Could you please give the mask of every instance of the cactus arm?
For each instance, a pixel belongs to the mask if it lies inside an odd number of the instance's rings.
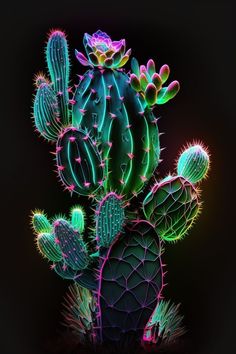
[[[163,240],[168,241],[176,241],[183,238],[188,232],[193,225],[201,209],[200,195],[199,190],[193,183],[198,183],[206,177],[209,169],[209,155],[207,149],[198,144],[196,145],[191,145],[187,148],[183,150],[178,159],[177,164],[177,176],[169,176],[154,185],[146,196],[143,202],[143,210],[146,217],[149,220],[154,224],[158,233]]]
[[[187,148],[183,149],[177,161],[177,174],[184,177],[192,183],[195,184],[200,182],[207,177],[210,165],[210,159],[208,149],[204,147],[202,143],[197,143],[199,144],[189,145]]]
[[[54,91],[51,84],[46,82],[42,82],[38,87],[34,101],[34,116],[35,126],[38,132],[45,138],[50,141],[56,141],[59,133],[61,129],[59,108],[58,105],[58,100]]]
[[[32,227],[35,233],[37,234],[47,232],[45,233],[49,233],[51,232],[53,228],[51,223],[48,219],[45,213],[39,210],[35,210],[32,214],[31,221]]]
[[[101,162],[102,162],[100,154],[96,146],[96,144],[84,130],[73,128],[66,128],[58,139],[56,150],[56,157],[58,172],[60,178],[63,184],[70,192],[74,192],[83,195],[89,195],[101,187],[103,180],[103,168]]]
[[[80,235],[78,231],[74,230],[70,224],[66,221],[62,219],[59,219],[54,222],[54,233],[60,247],[65,263],[70,267],[75,270],[82,270],[88,267],[90,261],[86,245]]]
[[[198,193],[191,183],[181,177],[177,176],[178,177],[172,177],[171,180],[162,182],[155,184],[144,200],[143,205],[144,214],[155,226],[157,232],[164,241],[175,241],[182,238],[187,232],[193,224],[200,210],[200,205]]]
[[[81,235],[85,227],[85,214],[81,206],[77,205],[72,207],[70,213],[70,222],[65,220],[65,217],[60,216],[54,217],[51,222],[42,211],[36,210],[32,216],[32,225],[33,229],[36,234],[36,242],[39,252],[47,259],[52,262],[51,269],[55,271],[58,275],[64,279],[74,280],[78,284],[91,290],[95,290],[97,286],[96,272],[92,268],[96,266],[97,257],[88,254],[87,245],[83,240]]]
[[[76,230],[80,233],[83,233],[85,226],[85,214],[81,206],[76,206],[72,208],[70,214],[71,220],[71,224],[74,230]]]
[[[61,260],[62,258],[62,254],[60,249],[57,243],[56,242],[55,236],[53,233],[53,228],[51,223],[43,212],[36,210],[37,211],[33,212],[32,219],[32,225],[34,232],[36,235],[36,244],[38,249],[42,256],[46,258],[50,261],[57,262]]]
[[[96,217],[96,236],[98,247],[106,248],[110,247],[122,230],[122,226],[124,222],[124,208],[122,204],[121,197],[113,192],[109,192],[99,203],[96,212],[95,211]]]
[[[36,240],[38,248],[41,254],[49,260],[55,262],[62,260],[62,255],[61,250],[57,243],[56,242],[54,234],[47,233],[38,234]]]
[[[58,104],[60,112],[60,116],[62,124],[66,127],[70,122],[69,111],[68,107],[69,101],[68,87],[69,81],[69,69],[70,65],[69,63],[68,46],[66,38],[64,32],[57,30],[51,32],[47,43],[46,52],[46,58],[49,72],[54,89],[58,99]]]

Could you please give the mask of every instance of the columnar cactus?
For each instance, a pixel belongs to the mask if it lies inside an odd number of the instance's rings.
[[[88,67],[87,73],[79,75],[79,83],[69,89],[69,70],[68,47],[64,31],[51,31],[47,44],[46,56],[50,79],[40,73],[36,78],[37,90],[34,101],[34,116],[36,128],[43,137],[55,143],[56,165],[59,177],[65,189],[72,194],[86,196],[91,199],[95,218],[91,225],[86,225],[86,211],[79,204],[72,208],[69,217],[59,216],[49,220],[45,214],[37,210],[33,213],[32,222],[38,248],[51,264],[51,268],[61,277],[73,281],[66,303],[67,310],[66,321],[82,343],[88,340],[96,344],[107,342],[125,343],[129,336],[146,348],[148,343],[156,346],[173,341],[183,333],[182,318],[178,313],[178,306],[162,300],[165,274],[162,258],[164,242],[177,241],[185,236],[196,219],[201,208],[199,184],[207,174],[209,167],[209,154],[202,144],[194,143],[183,150],[177,161],[176,173],[156,182],[142,200],[142,210],[134,213],[132,208],[146,186],[156,171],[160,158],[158,119],[154,114],[153,107],[167,102],[179,92],[179,84],[176,80],[163,87],[170,73],[168,65],[163,65],[158,71],[152,59],[140,67],[137,60],[133,58],[131,64],[131,73],[123,69],[131,54],[131,50],[125,51],[126,40],[114,41],[105,33],[98,31],[92,35],[85,34],[84,41],[86,55],[76,50],[75,54],[80,64]]]

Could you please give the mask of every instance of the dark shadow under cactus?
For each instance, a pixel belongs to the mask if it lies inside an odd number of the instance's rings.
[[[138,343],[134,340],[132,340],[132,336],[129,335],[128,341],[123,344],[121,343],[117,344],[113,342],[108,342],[102,345],[92,346],[89,342],[86,344],[82,344],[78,341],[78,337],[69,330],[62,332],[55,338],[49,340],[44,344],[43,348],[47,354],[122,354],[145,354],[149,353],[156,354],[191,354],[191,344],[187,335],[185,335],[174,342],[170,344],[161,344],[158,348],[154,346],[148,345],[145,348]]]

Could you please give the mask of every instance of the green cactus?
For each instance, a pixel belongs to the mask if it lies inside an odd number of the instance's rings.
[[[59,176],[63,184],[69,191],[77,193],[81,195],[89,195],[97,190],[103,183],[103,169],[101,156],[96,146],[96,142],[92,140],[87,132],[83,130],[74,128],[66,128],[60,136],[57,143],[56,152],[57,167]]]
[[[97,242],[99,247],[109,247],[113,243],[115,239],[119,234],[121,232],[124,221],[124,208],[122,205],[121,197],[112,192],[106,195],[101,201],[98,205],[96,212],[96,234]]]
[[[177,164],[177,176],[173,176],[169,175],[161,181],[153,186],[150,191],[146,196],[143,202],[143,210],[146,218],[152,222],[161,238],[166,241],[175,241],[184,237],[192,226],[198,215],[201,210],[200,191],[194,184],[199,182],[206,177],[209,169],[209,155],[206,148],[199,144],[191,145],[180,154]]]
[[[36,80],[40,83],[35,97],[34,106],[34,110],[35,124],[36,128],[41,134],[45,138],[52,141],[56,141],[61,128],[59,113],[58,102],[56,94],[53,89],[51,84],[46,82],[42,82],[38,79]]]
[[[200,210],[200,205],[198,191],[193,186],[193,185],[182,177],[176,176],[160,182],[154,185],[154,186],[144,199],[143,206],[144,213],[146,217],[155,227],[157,232],[164,241],[175,241],[182,238],[187,232],[192,225]]]
[[[62,255],[60,247],[58,245],[55,240],[55,236],[53,234],[47,233],[42,233],[37,236],[37,244],[38,248],[42,255],[49,259],[49,260],[54,262],[58,262],[62,259]]]
[[[105,342],[128,343],[132,332],[132,339],[150,349],[150,344],[158,348],[160,344],[172,342],[183,333],[182,318],[178,313],[178,307],[162,300],[165,273],[162,261],[163,243],[183,239],[196,219],[201,207],[198,183],[206,176],[209,169],[209,154],[202,144],[194,143],[183,150],[177,161],[177,174],[169,175],[161,181],[156,182],[156,170],[160,160],[160,150],[158,119],[154,113],[154,106],[166,103],[176,95],[180,87],[176,80],[165,86],[170,74],[169,66],[165,64],[158,71],[152,58],[144,65],[140,65],[134,57],[131,62],[131,74],[123,68],[131,55],[131,50],[126,51],[125,40],[113,41],[106,33],[98,31],[92,35],[85,34],[84,43],[86,55],[76,50],[76,57],[82,65],[88,67],[87,73],[79,76],[80,80],[74,89],[69,87],[69,58],[66,38],[62,30],[51,31],[46,50],[46,56],[51,82],[41,73],[36,78],[37,91],[34,102],[34,115],[36,128],[46,139],[56,143],[56,163],[58,175],[64,187],[72,193],[92,199],[92,203],[84,209],[77,204],[71,209],[69,217],[60,215],[49,220],[43,212],[35,211],[32,222],[39,250],[51,263],[51,268],[61,277],[72,281],[74,285],[70,289],[66,304],[66,318],[67,324],[83,344],[88,340],[97,345]],[[147,194],[145,187],[153,177],[155,182]],[[142,197],[142,210],[137,210],[138,203]],[[68,99],[71,91],[73,98]]]
[[[82,233],[84,231],[85,225],[85,214],[83,210],[80,206],[76,206],[71,209],[70,217],[71,215],[71,224],[74,230],[76,230],[80,233]]]
[[[84,269],[88,266],[89,262],[89,257],[86,244],[83,240],[81,236],[78,231],[74,230],[72,226],[65,220],[59,219],[54,222],[54,233],[62,253],[65,263],[70,267],[75,270],[79,270]]]
[[[205,148],[200,144],[190,146],[181,153],[178,160],[177,165],[177,174],[187,179],[192,183],[197,183],[207,176],[207,173],[209,169],[209,155],[206,148]]]
[[[68,47],[64,32],[57,30],[51,32],[47,43],[46,52],[46,59],[51,82],[42,74],[37,75],[35,81],[37,89],[36,95],[34,101],[34,120],[37,131],[45,138],[50,141],[57,141],[58,136],[62,128],[70,124],[69,95],[69,65]]]
[[[38,210],[37,210],[33,212],[32,219],[32,225],[33,229],[36,234],[43,233],[50,233],[52,230],[52,226],[46,215],[42,212]]]
[[[119,194],[125,194],[127,199],[140,192],[144,184],[150,177],[158,164],[160,152],[158,130],[157,124],[155,124],[155,118],[152,112],[143,108],[142,102],[130,85],[128,75],[124,72],[99,69],[95,68],[85,74],[75,92],[73,108],[72,121],[73,126],[88,129],[100,144],[103,155],[103,159],[105,166],[105,172],[106,178],[104,188],[106,192],[113,191]]]
[[[69,111],[69,95],[68,91],[69,77],[69,62],[68,47],[66,38],[64,32],[57,30],[51,32],[47,43],[46,52],[46,59],[51,80],[55,92],[58,98],[58,105],[60,113],[60,117],[62,124],[67,126],[70,122]]]

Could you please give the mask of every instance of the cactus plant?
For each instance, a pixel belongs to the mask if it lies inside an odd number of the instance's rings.
[[[47,139],[55,143],[56,166],[59,177],[66,190],[79,196],[86,196],[92,200],[91,209],[95,215],[89,225],[85,225],[87,210],[79,205],[72,207],[69,217],[59,216],[50,219],[37,209],[31,218],[39,250],[51,263],[51,268],[60,276],[73,282],[66,301],[66,323],[77,335],[81,343],[88,340],[96,345],[106,342],[123,343],[131,336],[140,345],[144,343],[157,346],[174,341],[183,334],[182,317],[178,313],[178,306],[162,300],[165,274],[162,258],[164,242],[178,241],[185,236],[196,219],[201,207],[199,183],[206,176],[209,169],[209,153],[203,145],[198,143],[191,144],[181,152],[177,162],[176,172],[159,181],[155,180],[148,193],[145,188],[155,174],[160,160],[160,150],[158,123],[153,107],[166,103],[176,95],[180,87],[176,80],[163,87],[170,75],[169,65],[164,65],[157,71],[154,60],[150,59],[146,65],[140,65],[136,59],[131,59],[131,74],[123,68],[131,54],[131,50],[126,51],[126,40],[114,41],[105,33],[99,30],[92,35],[84,34],[85,54],[76,50],[75,54],[78,61],[89,69],[83,75],[79,75],[79,83],[69,89],[69,70],[68,47],[64,31],[55,30],[50,33],[46,50],[46,56],[50,80],[40,73],[36,79],[37,90],[34,102],[34,117],[37,130]],[[134,212],[134,207],[141,198],[142,208]]]

